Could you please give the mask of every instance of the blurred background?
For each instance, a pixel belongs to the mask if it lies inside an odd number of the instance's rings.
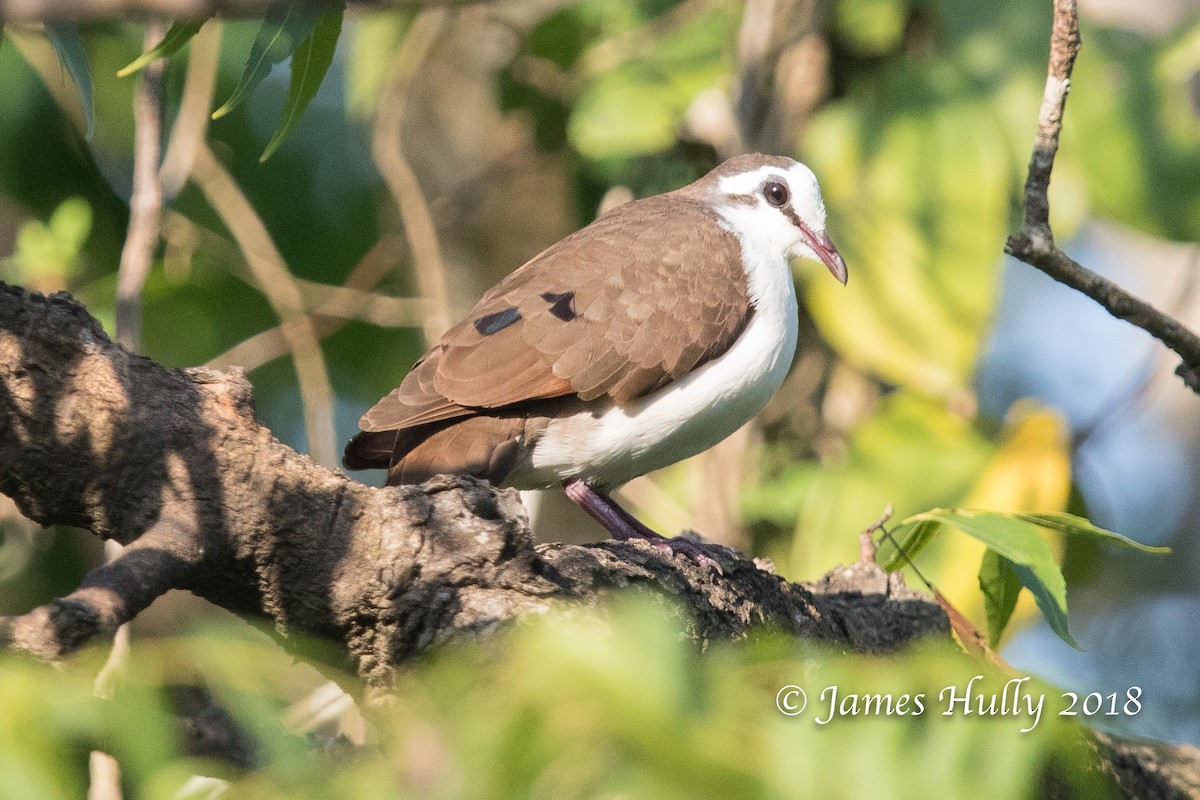
[[[1004,238],[1014,229],[1046,71],[1049,2],[962,3],[948,0],[500,0],[410,13],[349,9],[330,72],[289,140],[260,164],[288,98],[288,72],[278,67],[238,109],[211,124],[204,120],[235,88],[259,23],[213,20],[166,66],[167,191],[162,240],[143,293],[141,352],[169,366],[244,366],[254,385],[260,419],[282,440],[332,466],[364,410],[398,383],[432,334],[467,311],[488,286],[610,205],[682,186],[738,151],[789,153],[810,165],[822,183],[832,236],[851,268],[845,289],[814,263],[796,263],[804,337],[787,384],[761,418],[712,451],[626,486],[624,499],[648,523],[669,534],[685,527],[773,561],[790,580],[810,580],[857,556],[857,535],[891,501],[898,519],[939,505],[1017,511],[1072,511],[1137,540],[1174,548],[1166,557],[1055,540],[1068,578],[1072,628],[1084,651],[1071,651],[1023,601],[1002,652],[1016,667],[1070,688],[1108,693],[1143,686],[1148,710],[1127,723],[1135,733],[1200,745],[1200,555],[1194,539],[1200,510],[1200,399],[1171,374],[1176,362],[1155,341],[1025,265],[1003,259]],[[1200,7],[1194,2],[1081,1],[1084,48],[1076,67],[1051,194],[1054,234],[1074,257],[1197,328],[1200,319]],[[143,49],[143,27],[112,21],[81,28],[95,89],[93,136],[71,79],[38,27],[8,25],[0,49],[0,277],[39,291],[69,290],[113,330],[117,266],[130,212],[136,79],[114,76]],[[72,590],[102,548],[77,530],[38,531],[0,497],[0,614],[18,613]],[[947,533],[921,555],[920,567],[967,615],[981,622],[978,543]],[[598,540],[603,532],[554,493],[529,500],[540,539]],[[199,603],[175,596],[161,601],[134,626],[146,635],[175,628]],[[321,341],[315,354],[282,333],[281,318],[304,313]],[[272,245],[284,278],[255,267]]]

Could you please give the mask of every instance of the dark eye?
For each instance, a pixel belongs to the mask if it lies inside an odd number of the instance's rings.
[[[765,198],[769,204],[775,207],[782,207],[789,201],[789,193],[787,188],[784,184],[777,182],[769,182],[764,185],[762,192]]]

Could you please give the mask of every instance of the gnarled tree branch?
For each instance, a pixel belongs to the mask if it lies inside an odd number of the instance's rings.
[[[61,658],[95,636],[108,634],[170,588],[184,588],[241,615],[269,618],[281,633],[300,632],[336,641],[368,684],[386,688],[395,668],[436,641],[485,631],[556,601],[589,601],[610,588],[644,584],[681,601],[694,615],[699,638],[737,635],[764,623],[862,650],[890,650],[919,633],[948,630],[940,609],[878,572],[866,576],[876,585],[868,594],[832,585],[808,588],[787,582],[747,560],[727,563],[724,577],[651,547],[611,542],[592,546],[534,545],[517,493],[466,478],[442,477],[420,486],[372,488],[323,467],[274,439],[254,418],[249,386],[238,372],[166,369],[111,342],[84,309],[64,294],[47,298],[0,284],[0,490],[39,524],[72,524],[127,546],[119,559],[90,573],[79,591],[3,624],[4,640],[44,658]]]
[[[1073,260],[1055,245],[1049,221],[1048,186],[1058,148],[1071,74],[1081,41],[1075,0],[1055,0],[1047,81],[1039,115],[1037,136],[1030,162],[1025,188],[1025,214],[1021,229],[1007,240],[1006,252],[1095,300],[1113,315],[1145,330],[1180,356],[1182,361],[1176,372],[1192,390],[1200,393],[1200,338],[1180,322]]]

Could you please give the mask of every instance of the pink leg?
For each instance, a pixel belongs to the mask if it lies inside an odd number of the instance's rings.
[[[679,537],[667,538],[653,531],[639,521],[607,495],[590,487],[578,480],[568,480],[563,483],[567,496],[604,527],[614,539],[625,541],[636,539],[645,540],[658,547],[677,553],[683,553],[697,563],[710,566],[723,575],[723,569],[705,550],[716,550],[725,555],[733,555],[729,549],[719,545],[703,544]]]

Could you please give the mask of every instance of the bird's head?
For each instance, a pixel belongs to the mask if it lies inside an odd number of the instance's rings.
[[[787,157],[752,154],[731,158],[693,185],[716,210],[743,242],[750,241],[764,249],[781,252],[788,257],[805,257],[823,262],[839,281],[845,285],[848,276],[846,264],[825,230],[826,213],[816,177],[808,167]]]

